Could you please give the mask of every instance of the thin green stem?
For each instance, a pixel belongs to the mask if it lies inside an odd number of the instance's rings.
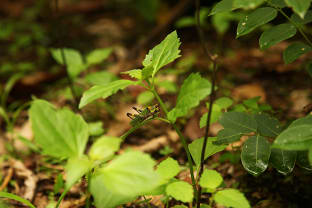
[[[59,208],[61,202],[66,195],[67,193],[70,189],[70,187],[68,188],[66,188],[63,192],[59,198],[55,207],[55,208]]]
[[[133,127],[120,137],[123,142],[126,138],[128,136],[132,133],[139,128],[143,126],[147,123],[152,120],[157,119],[157,117],[152,118],[154,117],[147,119],[141,122]]]

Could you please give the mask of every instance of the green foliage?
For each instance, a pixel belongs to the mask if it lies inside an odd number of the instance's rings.
[[[121,141],[121,139],[117,137],[107,136],[103,136],[99,138],[92,144],[92,145],[88,153],[90,159],[95,160],[107,161],[107,160],[111,159],[115,152],[119,150]]]
[[[99,71],[101,72],[97,72],[91,73],[85,76],[84,79],[89,83],[95,85],[104,85],[109,83],[118,79],[117,76],[109,72],[105,71]]]
[[[303,19],[307,11],[310,6],[311,0],[285,0],[286,4],[293,9],[295,13],[296,13]]]
[[[137,103],[141,105],[145,105],[149,104],[153,101],[155,97],[153,93],[149,91],[145,91],[141,93],[140,93],[138,97],[137,98]]]
[[[96,49],[92,51],[88,54],[87,53],[86,59],[86,63],[88,66],[96,64],[100,64],[102,62],[106,59],[108,58],[112,51],[112,48],[103,48],[101,49]]]
[[[104,130],[102,126],[102,122],[101,121],[97,121],[97,122],[88,123],[88,127],[89,135],[92,136],[99,136],[103,134],[104,132]]]
[[[249,138],[244,144],[242,150],[241,157],[242,163],[244,167],[247,171],[253,175],[257,176],[266,170],[269,160],[271,151],[269,142],[263,137],[259,135],[257,135]]]
[[[291,151],[279,149],[274,149],[271,149],[270,161],[275,169],[280,173],[284,175],[291,173],[295,165],[296,159],[297,154],[296,151]]]
[[[167,195],[171,196],[177,200],[184,202],[192,202],[193,198],[193,190],[192,186],[188,183],[183,181],[177,181],[179,182],[174,182],[169,184],[166,188],[166,191]]]
[[[91,170],[93,163],[85,156],[83,156],[79,158],[70,158],[67,162],[66,167],[65,165],[66,177],[66,188],[70,188],[71,187],[84,175]]]
[[[257,130],[260,134],[260,135],[274,138],[274,137],[278,136],[282,129],[281,128],[279,121],[275,118],[272,117],[265,113],[258,113],[253,115],[257,123]]]
[[[240,140],[240,139],[243,134],[235,129],[227,128],[225,129],[223,129],[218,132],[217,137],[218,138],[213,144],[219,145],[223,144],[227,144]]]
[[[302,55],[306,53],[311,51],[312,49],[312,47],[301,42],[295,42],[288,46],[283,52],[283,58],[285,63],[287,64],[291,63],[297,59]]]
[[[219,121],[221,125],[225,128],[227,128],[235,130],[237,132],[242,133],[246,133],[255,132],[257,129],[257,123],[255,119],[253,117],[246,113],[240,112],[227,112],[223,114]]]
[[[214,199],[216,203],[224,206],[236,208],[250,208],[250,207],[249,203],[245,197],[242,193],[235,189],[226,189],[224,190],[219,191],[214,195]]]
[[[168,157],[168,158],[160,163],[157,167],[157,168],[156,172],[160,175],[161,179],[167,182],[167,180],[172,178],[176,176],[181,170],[181,168],[178,163],[177,161],[170,157]]]
[[[204,78],[201,77],[200,74],[196,73],[192,73],[187,79],[185,79],[178,96],[176,106],[170,111],[168,115],[168,119],[173,122],[175,122],[178,117],[181,117],[186,115],[190,109],[191,109],[199,105],[200,101],[206,98],[206,96],[210,94],[211,92],[211,85],[209,81]]]
[[[302,25],[300,26],[310,23],[312,20],[312,10],[308,10],[304,17],[304,18],[299,17],[298,15],[294,13],[294,14],[291,15],[291,20],[298,24]]]
[[[200,186],[215,191],[217,187],[219,187],[223,181],[223,179],[222,177],[217,171],[213,170],[206,169],[204,170],[199,182]]]
[[[16,195],[11,193],[4,192],[0,192],[0,198],[8,198],[22,203],[30,207],[31,208],[35,208],[35,207],[32,203],[27,200]],[[1,201],[0,204],[1,206]]]

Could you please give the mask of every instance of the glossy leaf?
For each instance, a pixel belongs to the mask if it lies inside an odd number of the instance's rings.
[[[175,199],[186,203],[187,202],[192,202],[193,198],[193,188],[189,183],[182,181],[177,181],[179,182],[174,182],[167,185],[166,190],[166,194],[174,198]]]
[[[99,64],[104,61],[104,60],[108,58],[112,51],[112,48],[104,48],[100,49],[96,49],[89,53],[86,57],[86,61],[88,65]]]
[[[162,42],[149,51],[149,52],[146,56],[143,62],[143,66],[146,67],[150,67],[153,69],[151,75],[153,78],[155,75],[159,70],[159,69],[168,64],[172,62],[179,57],[180,57],[180,52],[179,47],[181,43],[177,35],[177,34],[176,30],[168,35],[167,36]]]
[[[178,117],[181,117],[186,115],[189,111],[191,109],[199,105],[200,101],[206,98],[211,92],[211,83],[206,79],[201,77],[199,73],[192,73],[188,78],[184,80],[184,81],[177,99],[177,103],[175,107],[170,111],[168,115],[168,119],[173,122],[175,122]]]
[[[200,164],[201,154],[204,138],[200,138],[195,140],[190,144],[188,146],[192,157],[196,165],[198,165]],[[226,145],[215,145],[211,142],[216,141],[216,139],[217,138],[213,137],[208,138],[208,139],[205,151],[205,155],[204,159],[206,159],[210,156],[225,149]]]
[[[99,98],[103,98],[104,99],[110,96],[120,90],[124,89],[130,85],[135,85],[138,83],[137,82],[129,80],[117,80],[105,85],[96,85],[92,87],[83,93],[83,95],[80,101],[79,106],[80,109],[91,102]]]
[[[238,25],[237,29],[237,33],[236,38],[241,37],[239,36],[245,35],[249,33],[258,27],[269,22],[274,19],[277,15],[277,10],[273,8],[269,7],[262,7],[264,8],[259,8],[254,11],[245,17],[246,18],[241,19]]]
[[[237,131],[235,132],[245,133],[256,132],[257,128],[257,123],[255,119],[250,115],[246,113],[242,112],[225,112],[221,117],[219,121],[220,123],[225,129],[228,128],[235,130]]]
[[[259,114],[255,114],[254,117],[257,123],[258,128],[257,129],[258,133],[263,136],[274,137],[278,136],[282,129],[278,120],[277,119],[272,117],[265,113],[257,113]]]
[[[303,19],[307,11],[310,6],[311,0],[285,0],[286,4],[293,9],[294,12],[296,13]]]
[[[297,155],[296,151],[291,151],[278,149],[272,148],[271,151],[270,161],[275,169],[280,173],[284,175],[290,174],[289,173],[293,170],[296,160]]]
[[[251,9],[255,8],[263,3],[266,0],[251,0],[253,1],[247,0],[234,0],[234,7],[246,9]]]
[[[311,47],[308,45],[301,42],[296,42],[287,47],[283,52],[283,59],[286,64],[287,64],[291,63],[297,59],[302,55],[308,52],[312,51],[312,47]]]
[[[297,31],[295,26],[289,23],[286,23],[275,26],[274,26],[267,30],[263,32],[261,36],[260,35],[259,44],[261,49],[266,49],[282,41],[290,38],[294,36],[295,35]]]
[[[176,176],[181,170],[181,168],[178,163],[177,161],[170,157],[168,157],[168,158],[160,163],[157,167],[156,171],[160,176],[163,180],[167,180],[172,178]]]
[[[218,145],[225,144],[229,144],[236,141],[240,140],[242,133],[234,129],[226,128],[227,129],[223,129],[218,132],[217,137],[218,138],[217,140],[213,142],[213,144]]]
[[[102,136],[102,137],[96,140],[92,145],[90,149],[88,154],[91,159],[94,160],[100,160],[105,161],[111,159],[115,152],[119,150],[121,141],[122,141],[120,138],[111,136]]]
[[[220,186],[223,181],[221,174],[214,170],[205,169],[200,179],[199,183],[201,187],[210,189],[214,190],[218,187]]]
[[[257,176],[266,170],[269,160],[271,151],[269,142],[263,137],[258,135],[249,138],[244,144],[242,150],[241,157],[242,163],[245,169],[251,174],[255,176]]]
[[[79,158],[70,158],[67,162],[66,167],[65,165],[66,179],[66,188],[70,188],[71,187],[84,175],[91,170],[93,163],[94,162],[90,161],[85,155]]]
[[[236,208],[250,208],[250,205],[248,201],[244,195],[239,191],[235,189],[226,189],[224,190],[219,191],[214,195],[214,199],[216,203],[224,206]]]
[[[297,151],[297,163],[300,167],[309,171],[312,171],[312,165],[309,161],[309,155],[308,151]]]
[[[211,13],[208,15],[214,15],[218,13],[232,11],[234,9],[233,4],[234,4],[234,0],[222,0],[218,2],[212,9]]]
[[[134,70],[124,71],[126,72],[121,72],[121,74],[128,74],[130,77],[140,80],[142,79],[142,70],[140,69],[132,69]]]
[[[79,157],[83,155],[88,138],[88,126],[81,116],[75,114],[68,109],[56,110],[53,105],[43,100],[35,100],[32,104],[29,112],[36,143],[43,149],[43,153],[48,155],[60,158]]]

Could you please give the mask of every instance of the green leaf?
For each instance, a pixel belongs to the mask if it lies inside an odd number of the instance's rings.
[[[245,16],[245,18],[241,19],[238,25],[237,29],[237,33],[236,38],[241,37],[239,36],[245,35],[249,33],[258,27],[267,23],[274,19],[277,15],[277,10],[273,8],[269,7],[262,7],[264,8],[259,8],[254,11],[248,15]]]
[[[223,129],[218,132],[217,137],[218,139],[212,144],[218,145],[225,144],[229,144],[236,141],[240,140],[242,133],[238,131],[235,129],[225,128],[227,129]]]
[[[216,203],[224,206],[236,208],[250,208],[250,205],[248,201],[243,194],[239,191],[235,189],[226,189],[224,190],[219,191],[214,195],[214,199]]]
[[[191,109],[199,105],[200,101],[206,98],[211,92],[211,86],[210,82],[206,79],[202,78],[199,73],[193,73],[186,79],[185,79],[177,99],[177,103],[175,107],[168,114],[168,119],[173,122],[175,122],[178,117],[181,117],[186,115],[189,111]]]
[[[297,42],[288,46],[283,52],[283,58],[285,63],[287,64],[291,63],[301,56],[302,55],[306,53],[311,51],[312,49],[312,47],[301,42]]]
[[[65,165],[66,179],[66,188],[70,188],[71,187],[84,175],[91,170],[93,163],[93,162],[88,159],[84,154],[82,157],[78,158],[70,158],[67,162],[66,167]]]
[[[174,31],[168,35],[167,36],[162,42],[149,51],[149,52],[146,56],[142,64],[146,67],[151,67],[153,68],[151,76],[154,77],[155,75],[159,70],[159,69],[168,64],[172,62],[179,57],[180,57],[180,52],[179,47],[181,43],[177,35],[176,31]]]
[[[94,142],[90,149],[88,154],[91,159],[94,160],[99,160],[106,161],[110,159],[111,159],[115,152],[119,150],[121,141],[122,141],[120,138],[111,136],[102,136]]]
[[[309,155],[308,151],[297,151],[297,165],[306,170],[311,171],[312,171],[312,166],[309,161]]]
[[[107,188],[113,192],[115,192],[125,196],[133,197],[141,195],[146,193],[156,188],[159,184],[159,178],[158,174],[154,171],[154,167],[155,163],[150,156],[141,152],[133,151],[129,151],[117,157],[104,167],[98,170],[98,174],[102,176],[103,182]]]
[[[103,126],[102,125],[102,121],[98,121],[96,122],[88,123],[89,135],[92,136],[99,136],[103,134],[104,132]]]
[[[312,10],[308,10],[303,19],[296,14],[294,12],[291,16],[291,20],[297,23],[298,24],[302,25],[307,24],[311,22],[312,22]]]
[[[171,208],[189,208],[184,205],[176,205]]]
[[[214,190],[218,187],[220,186],[223,181],[221,174],[214,170],[205,169],[200,179],[199,183],[201,187],[210,189]]]
[[[168,195],[174,198],[175,199],[186,203],[187,202],[192,202],[193,198],[193,188],[189,183],[182,181],[177,181],[179,182],[174,182],[167,185],[166,190],[167,195]]]
[[[251,0],[253,1],[247,0],[234,0],[234,7],[246,9],[253,9],[255,8],[264,2],[264,0]]]
[[[286,6],[286,4],[284,0],[271,0],[271,2],[270,3],[274,6],[281,8],[287,7]]]
[[[309,162],[312,167],[312,147],[309,148],[308,156]]]
[[[137,98],[137,103],[141,105],[146,105],[152,102],[154,99],[155,98],[153,93],[149,91],[145,91],[141,93],[140,93],[138,97]]]
[[[289,173],[293,170],[295,163],[297,155],[296,151],[290,151],[278,149],[272,148],[274,149],[271,149],[270,161],[275,169],[280,173],[284,175],[290,174]]]
[[[35,208],[35,207],[32,203],[27,200],[16,195],[11,193],[4,192],[0,192],[0,198],[6,198],[21,202],[22,203],[28,206],[28,207]]]
[[[112,48],[104,48],[100,49],[96,49],[89,53],[86,57],[86,61],[89,66],[95,64],[99,64],[103,61],[108,58],[112,51]]]
[[[80,109],[91,102],[99,98],[103,98],[104,99],[110,96],[120,90],[124,89],[130,85],[135,85],[138,83],[137,82],[129,80],[117,80],[105,85],[96,85],[92,87],[83,93],[83,95],[80,101],[79,106]]]
[[[82,71],[86,69],[86,66],[80,53],[80,52],[74,49],[66,48],[62,49],[51,49],[51,52],[52,56],[59,64],[64,65],[66,64],[69,75],[73,78],[79,75]],[[62,54],[62,50],[64,51],[64,55],[65,63],[64,63]]]
[[[303,19],[307,11],[310,6],[311,0],[285,0],[286,4],[293,9],[294,12],[296,13]]]
[[[109,72],[105,71],[101,71],[99,72],[91,73],[86,76],[85,77],[84,79],[89,83],[93,85],[104,85],[109,83],[118,79],[119,78],[115,75]]]
[[[167,158],[167,159],[163,161],[157,166],[157,170],[156,171],[164,181],[165,181],[174,177],[181,171],[181,167],[179,165],[177,161],[170,157]]]
[[[256,96],[258,97],[254,97],[243,101],[243,103],[246,107],[254,110],[258,110],[259,107],[258,102],[261,97],[262,96]]]
[[[132,69],[134,70],[124,71],[126,72],[121,72],[121,74],[128,74],[130,77],[140,80],[142,79],[142,70],[140,69]]]
[[[257,130],[260,135],[270,137],[277,137],[282,130],[279,121],[275,118],[272,117],[265,113],[257,113],[259,114],[254,114],[254,117],[257,123],[258,128]]]
[[[244,144],[242,150],[241,157],[242,163],[245,169],[251,174],[255,176],[257,176],[266,170],[269,160],[271,151],[269,142],[263,137],[258,135],[249,138]]]
[[[211,119],[210,117],[210,122],[211,124],[217,122],[222,114],[222,109],[219,105],[215,104],[214,103],[212,110]],[[202,128],[206,126],[208,113],[205,113],[200,119],[200,128]]]
[[[178,89],[177,85],[173,82],[168,80],[166,80],[156,83],[157,86],[165,89],[167,92],[171,93],[175,93],[179,90]]]
[[[231,11],[235,9],[233,6],[234,0],[223,0],[219,2],[212,8],[212,9],[211,13],[208,15],[214,15],[218,13]]]
[[[83,155],[88,138],[88,126],[87,124],[80,115],[77,115],[67,109],[55,110],[54,106],[46,101],[42,100],[35,100],[32,104],[29,112],[36,143],[43,148],[43,153],[48,155],[60,158],[79,157]]]
[[[294,121],[290,124],[288,128],[297,127],[301,125],[312,125],[312,115],[307,115],[307,116],[300,118]]]
[[[244,133],[256,132],[257,128],[257,123],[255,119],[253,117],[246,113],[242,112],[225,112],[220,119],[220,123],[225,129],[228,128],[236,130],[237,132]]]
[[[220,97],[222,98],[218,98],[214,103],[218,105],[223,109],[227,109],[228,108],[233,104],[233,100],[231,98],[225,97]]]
[[[261,49],[266,49],[282,41],[290,38],[294,36],[295,35],[297,31],[295,26],[289,23],[286,23],[275,26],[274,26],[267,30],[263,32],[261,36],[260,35],[259,44]]]
[[[200,165],[202,147],[203,145],[204,138],[200,138],[195,140],[190,144],[188,146],[192,157],[196,165]],[[216,139],[217,138],[213,137],[208,138],[208,139],[205,151],[205,155],[204,159],[206,159],[210,156],[225,149],[226,145],[214,145],[212,142],[216,141]]]

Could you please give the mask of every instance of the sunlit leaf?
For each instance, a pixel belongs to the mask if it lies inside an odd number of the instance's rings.
[[[286,4],[293,9],[295,13],[296,13],[303,19],[307,11],[310,6],[311,0],[285,0]]]
[[[142,79],[142,70],[140,69],[132,69],[134,70],[124,71],[126,72],[121,72],[121,74],[128,74],[130,77],[140,80]]]
[[[250,205],[248,201],[244,195],[239,191],[235,189],[226,189],[224,190],[219,191],[214,195],[214,199],[216,203],[224,206],[236,208],[250,208]]]
[[[287,47],[283,52],[283,58],[285,63],[287,64],[291,63],[297,59],[302,55],[308,52],[312,51],[312,47],[311,47],[308,45],[301,42],[296,42]]]
[[[295,163],[297,154],[296,151],[291,151],[273,148],[274,149],[271,149],[270,161],[275,169],[280,173],[284,175],[290,174],[289,173],[293,170]]]
[[[177,181],[179,182],[174,182],[167,185],[166,190],[167,195],[171,196],[175,199],[184,202],[192,202],[193,198],[193,188],[189,183],[182,181]]]
[[[84,175],[89,171],[91,170],[93,162],[91,161],[84,155],[85,156],[83,156],[79,158],[70,158],[67,162],[66,167],[65,165],[66,177],[66,188],[70,188],[72,186]]]
[[[218,187],[220,186],[223,181],[221,174],[214,170],[205,169],[200,179],[199,183],[201,187],[210,189],[214,190]]]
[[[109,159],[113,156],[116,151],[118,151],[120,146],[121,140],[120,138],[111,136],[102,136],[93,143],[90,149],[88,154],[91,159],[94,160],[101,160],[105,161]]]
[[[160,176],[163,180],[167,180],[172,178],[176,176],[181,170],[181,168],[178,163],[177,161],[170,157],[168,157],[168,158],[160,163],[157,167],[156,171]]]

